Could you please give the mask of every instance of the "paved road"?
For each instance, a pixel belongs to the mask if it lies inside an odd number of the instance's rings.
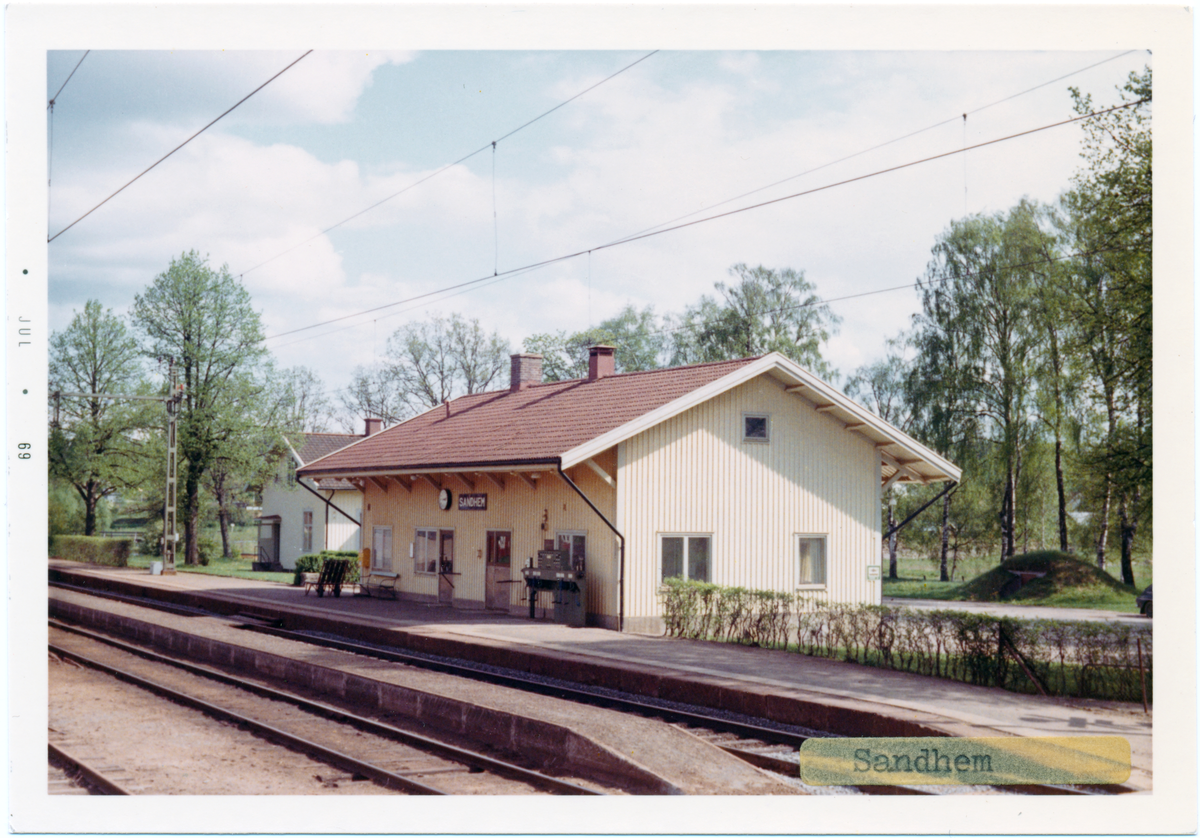
[[[1135,613],[1131,614],[1099,609],[1066,608],[1005,603],[994,603],[913,599],[888,597],[882,599],[884,605],[906,607],[922,610],[953,610],[992,614],[1017,618],[1089,621],[1117,621],[1152,626],[1152,620]]]

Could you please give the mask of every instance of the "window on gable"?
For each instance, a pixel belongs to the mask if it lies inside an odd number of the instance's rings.
[[[308,510],[303,511],[302,542],[302,552],[306,554],[311,553],[313,549],[313,512]]]
[[[665,534],[660,537],[661,579],[666,579],[676,577],[694,581],[709,581],[710,577],[711,535],[683,535]]]
[[[743,414],[743,441],[750,442],[769,442],[769,416],[765,414]]]
[[[827,537],[823,535],[796,535],[797,580],[799,586],[825,586],[827,578]]]

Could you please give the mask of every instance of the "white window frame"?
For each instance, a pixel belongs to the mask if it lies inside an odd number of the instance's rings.
[[[828,533],[795,533],[793,539],[793,548],[794,566],[796,570],[796,590],[824,590],[828,588],[830,573],[830,539]],[[800,570],[800,547],[801,541],[807,539],[816,539],[823,542],[823,582],[807,582],[801,581]]]
[[[440,565],[440,531],[447,528],[432,526],[416,526],[414,530],[414,537],[411,543],[410,556],[413,562],[414,574],[431,577],[439,575],[437,569]],[[435,551],[433,559],[435,569],[431,571],[418,569],[416,564],[415,545],[418,541],[420,533],[433,532],[435,536],[433,540]]]
[[[658,548],[656,556],[657,568],[657,579],[659,583],[664,582],[663,569],[663,538],[682,538],[684,547],[683,560],[683,579],[691,581],[688,572],[688,554],[689,550],[688,543],[688,538],[707,538],[709,545],[708,551],[709,571],[709,578],[701,581],[711,582],[714,568],[714,540],[712,532],[659,532],[658,537]]]
[[[371,559],[370,568],[371,572],[389,574],[394,572],[395,546],[393,527],[389,526],[372,526]],[[376,534],[382,531],[387,531],[391,549],[388,565],[383,564],[383,558],[375,548],[376,540]]]
[[[571,538],[578,536],[584,538],[584,561],[586,566],[588,560],[587,557],[589,546],[588,531],[570,530],[555,530],[555,549],[559,549],[558,545],[560,537],[567,537]]]
[[[756,444],[769,444],[771,441],[771,415],[768,413],[756,412],[742,412],[741,436],[742,442]],[[746,425],[747,420],[752,418],[765,420],[766,435],[765,438],[748,437]]]

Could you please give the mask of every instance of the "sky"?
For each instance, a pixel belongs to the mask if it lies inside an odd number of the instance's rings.
[[[181,253],[194,249],[242,279],[262,317],[270,348],[281,367],[309,366],[332,394],[348,384],[353,368],[380,360],[389,335],[406,322],[457,312],[507,339],[515,352],[530,334],[585,329],[631,305],[667,315],[696,302],[739,263],[800,270],[826,300],[909,285],[925,272],[936,239],[956,218],[1006,211],[1023,197],[1053,203],[1080,167],[1081,127],[1071,124],[608,248],[601,246],[677,219],[689,221],[832,184],[1072,118],[1071,85],[1091,93],[1097,106],[1116,104],[1120,84],[1151,61],[1147,50],[1030,52],[648,51],[313,51],[143,177],[48,244],[49,326],[58,332],[91,297],[120,314]],[[293,51],[90,51],[51,50],[46,61],[46,98],[60,91],[47,117],[51,237],[303,54]],[[919,307],[910,287],[831,303],[842,324],[823,352],[842,377],[880,358]],[[360,312],[476,280],[482,282],[368,314]],[[581,254],[525,273],[516,269],[572,254]]]

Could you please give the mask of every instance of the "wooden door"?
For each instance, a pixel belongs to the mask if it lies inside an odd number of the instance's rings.
[[[450,530],[440,530],[439,535],[439,579],[438,602],[444,604],[452,604],[455,596],[455,584],[458,578],[454,571],[454,532]]]
[[[504,531],[487,531],[486,560],[485,605],[487,609],[508,610],[510,602],[509,588],[511,560],[511,533]]]

